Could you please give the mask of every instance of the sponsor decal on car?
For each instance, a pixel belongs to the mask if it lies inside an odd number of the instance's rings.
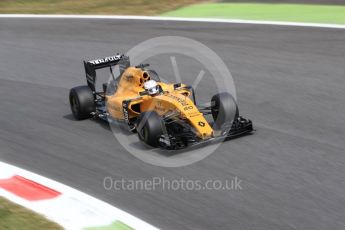
[[[198,124],[199,126],[204,127],[205,126],[205,122],[199,121]]]
[[[112,56],[99,59],[89,61],[89,63],[93,64],[94,65],[105,63],[115,61],[117,61],[121,59],[122,55],[114,55],[116,56]]]
[[[167,95],[167,96],[175,100],[181,104],[183,106],[187,106],[188,105],[186,101],[187,100],[184,100],[174,95],[170,94]]]

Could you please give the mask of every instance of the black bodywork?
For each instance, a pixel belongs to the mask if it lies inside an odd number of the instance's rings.
[[[188,147],[197,146],[229,140],[233,138],[239,137],[243,135],[251,133],[254,131],[252,121],[244,118],[239,115],[228,127],[224,127],[220,130],[217,131],[218,135],[212,138],[205,140],[200,139],[191,129],[191,127],[183,122],[184,121],[178,122],[169,119],[165,119],[164,122],[167,132],[167,134],[163,134],[159,139],[159,147],[170,150],[175,150],[182,149]]]

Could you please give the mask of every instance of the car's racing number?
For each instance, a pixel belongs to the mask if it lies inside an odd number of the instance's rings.
[[[134,76],[132,75],[127,75],[126,78],[127,81],[132,83],[134,78]]]
[[[189,105],[191,106],[188,106],[184,107],[184,111],[190,110],[193,109],[193,106]]]

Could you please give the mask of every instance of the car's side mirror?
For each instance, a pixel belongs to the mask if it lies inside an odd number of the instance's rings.
[[[181,87],[181,83],[176,83],[172,86],[174,86],[174,89],[176,89],[180,87]]]

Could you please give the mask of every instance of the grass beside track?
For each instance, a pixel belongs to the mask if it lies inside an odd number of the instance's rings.
[[[184,17],[216,18],[231,19],[259,20],[274,21],[304,22],[319,23],[345,24],[345,6],[329,5],[290,4],[272,4],[250,3],[206,3],[204,4],[198,4],[189,6],[170,12],[164,13],[163,16]]]
[[[23,207],[13,203],[1,197],[0,198],[0,229],[17,230],[29,230],[33,229],[38,230],[62,230],[63,228],[57,224],[48,220],[42,216],[39,215]]]
[[[0,0],[0,13],[5,14],[95,14],[118,15],[155,15],[176,9],[183,6],[203,1],[198,0],[133,0],[129,1],[117,0]]]

